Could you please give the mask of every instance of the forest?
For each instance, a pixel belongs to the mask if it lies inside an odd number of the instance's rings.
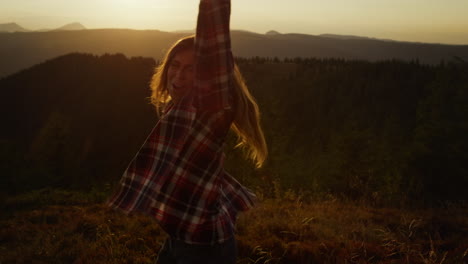
[[[465,188],[468,184],[468,69],[467,62],[456,60],[429,66],[413,62],[385,61],[372,63],[364,61],[349,61],[334,59],[286,59],[253,57],[249,59],[237,58],[237,62],[262,111],[262,121],[270,153],[266,166],[257,171],[242,157],[242,150],[226,147],[228,170],[246,185],[266,191],[274,180],[286,188],[318,196],[332,194],[343,198],[373,200],[380,203],[401,204],[436,204],[440,202],[466,200]],[[121,54],[97,56],[86,54],[70,54],[49,61],[0,80],[5,129],[1,132],[2,156],[2,192],[13,193],[46,187],[81,188],[99,187],[117,182],[126,166],[157,121],[157,114],[149,102],[149,82],[157,62],[144,58],[127,58]]]
[[[434,210],[457,209],[450,222],[441,221],[439,226],[429,221],[436,212],[418,214],[423,219],[428,219],[426,233],[436,232],[441,238],[456,236],[447,250],[456,262],[444,262],[447,256],[440,255],[435,262],[423,262],[419,255],[429,258],[432,240],[425,238],[420,249],[427,253],[410,255],[409,250],[389,260],[399,259],[403,262],[384,262],[386,255],[378,250],[372,251],[380,258],[359,255],[368,262],[343,262],[352,259],[352,252],[333,251],[335,258],[325,261],[322,255],[288,251],[290,243],[310,239],[301,231],[280,234],[281,243],[289,243],[285,248],[272,243],[270,252],[257,247],[253,239],[240,241],[241,252],[252,252],[257,257],[243,258],[244,263],[309,263],[316,258],[325,263],[465,263],[468,250],[466,209],[468,177],[468,62],[457,58],[434,65],[423,64],[416,60],[408,62],[393,60],[373,62],[355,60],[304,58],[235,58],[247,83],[258,102],[262,113],[262,123],[269,148],[269,157],[264,167],[258,170],[244,158],[243,149],[234,148],[235,135],[228,136],[226,170],[258,194],[266,202],[259,211],[294,210],[305,222],[313,224],[315,220],[304,215],[302,202],[320,211],[330,203],[354,204],[356,213],[367,208],[394,208],[384,210],[406,210],[408,217],[417,217],[417,210]],[[6,246],[14,234],[8,232],[18,208],[41,224],[57,224],[58,220],[43,211],[27,211],[33,208],[42,208],[47,205],[68,205],[74,201],[84,201],[91,213],[103,208],[97,207],[115,187],[128,164],[158,120],[156,111],[149,101],[149,82],[158,62],[150,58],[136,57],[128,58],[121,54],[96,55],[73,53],[44,62],[0,80],[1,101],[0,106],[4,125],[0,135],[1,180],[0,200],[3,210],[1,240]],[[89,231],[95,240],[101,225],[81,226],[77,223],[78,233],[85,237]],[[406,219],[402,225],[414,229],[416,224]],[[276,232],[263,226],[254,232]],[[340,248],[339,244],[324,242],[328,248]],[[392,212],[390,219],[398,219],[398,213]],[[60,203],[52,194],[61,194]],[[345,244],[353,249],[360,249],[354,244]],[[356,218],[366,222],[366,217],[361,215]],[[349,219],[336,225],[347,225]],[[256,213],[250,219],[262,217]],[[130,221],[148,221],[137,218]],[[453,226],[444,232],[446,225]],[[294,240],[297,234],[305,235]],[[65,211],[75,208],[65,207]],[[252,227],[244,225],[245,230]]]

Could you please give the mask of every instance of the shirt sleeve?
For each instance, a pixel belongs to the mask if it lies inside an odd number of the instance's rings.
[[[139,151],[129,165],[121,179],[119,189],[107,200],[106,204],[112,208],[119,209],[128,214],[134,211],[139,211],[147,214],[154,199],[154,194],[160,192],[163,184],[172,176],[176,165],[180,163],[180,153],[183,147],[187,143],[187,138],[192,127],[195,116],[195,110],[182,102],[171,108],[158,122]]]
[[[194,87],[197,94],[198,105],[203,109],[218,110],[228,109],[232,107],[230,92],[233,82],[233,72],[234,66],[233,57],[231,49],[230,31],[230,0],[200,0],[195,42],[195,52],[196,58]]]

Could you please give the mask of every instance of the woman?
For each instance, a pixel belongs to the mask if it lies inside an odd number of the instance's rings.
[[[248,90],[233,60],[229,31],[230,0],[200,0],[196,37],[181,38],[169,51],[163,62],[157,69],[152,81],[152,101],[158,110],[164,108],[161,118],[123,175],[120,188],[108,202],[109,206],[120,209],[127,213],[139,211],[153,216],[169,236],[159,254],[157,263],[236,263],[236,248],[234,234],[235,220],[239,211],[245,211],[253,206],[256,196],[223,170],[224,157],[223,150],[226,135],[231,128],[239,137],[239,143],[247,148],[250,157],[259,168],[267,157],[267,149],[262,130],[259,125],[259,113],[257,105]]]

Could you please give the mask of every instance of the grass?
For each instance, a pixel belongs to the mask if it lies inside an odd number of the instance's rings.
[[[411,211],[407,210],[387,208],[375,208],[349,203],[340,202],[336,200],[306,203],[298,201],[288,201],[271,199],[263,202],[259,207],[245,215],[238,224],[240,230],[238,238],[244,248],[242,255],[247,255],[250,249],[259,246],[257,250],[262,249],[254,257],[250,256],[242,263],[252,263],[260,259],[260,263],[296,263],[466,263],[468,259],[468,217],[467,210],[462,208],[419,210]]]
[[[260,204],[253,210],[241,215],[237,223],[239,252],[238,264],[265,263],[411,263],[434,264],[468,264],[468,209],[462,206],[451,206],[447,208],[411,210],[392,208],[378,208],[356,203],[330,199],[319,201],[305,201],[299,196],[286,192],[271,198],[262,198]],[[3,211],[0,223],[0,263],[153,263],[166,236],[150,217],[139,215],[128,216],[108,209],[100,203],[104,195],[96,193],[89,195],[75,192],[56,190],[42,190],[19,196],[6,198],[2,200]]]

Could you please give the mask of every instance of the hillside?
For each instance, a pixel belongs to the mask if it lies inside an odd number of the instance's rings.
[[[235,55],[241,57],[271,57],[286,58],[303,57],[356,59],[374,61],[392,59],[407,61],[418,59],[421,63],[436,64],[443,60],[453,60],[454,56],[468,59],[468,45],[461,46],[400,42],[363,38],[337,37],[333,35],[318,36],[299,34],[258,34],[245,31],[232,31],[232,42]],[[81,52],[99,55],[106,53],[122,53],[127,56],[138,56],[151,57],[156,60],[160,59],[171,44],[181,37],[191,33],[171,32],[165,32],[153,30],[101,29],[91,30],[14,33],[0,33],[0,78],[52,58],[72,52]]]
[[[273,59],[255,58],[251,59],[238,59],[238,63],[250,88],[258,101],[262,112],[262,121],[269,148],[270,155],[264,169],[257,171],[243,158],[241,150],[232,150],[233,138],[229,137],[226,149],[228,171],[246,184],[270,194],[273,190],[272,181],[278,181],[281,186],[319,197],[333,195],[354,200],[371,200],[378,204],[393,204],[433,205],[445,201],[468,200],[464,188],[468,183],[468,123],[468,64],[460,62],[432,66],[393,61],[371,63],[362,61],[299,59],[284,61]],[[109,183],[115,184],[128,163],[140,146],[157,120],[153,107],[148,102],[149,91],[148,84],[155,66],[154,59],[128,58],[121,54],[97,56],[88,54],[68,54],[0,80],[0,112],[5,113],[3,121],[8,126],[0,132],[2,170],[4,174],[2,186],[4,192],[15,193],[47,186],[67,188],[88,188]]]
[[[9,32],[7,33],[16,32],[25,32],[30,31],[26,29],[15,23],[3,23],[5,24],[0,24],[0,33],[3,32]]]
[[[332,197],[326,200],[312,201],[304,200],[301,196],[291,192],[283,193],[279,192],[277,197],[261,200],[259,204],[249,212],[241,214],[237,224],[238,264],[308,264],[315,263],[326,264],[349,263],[382,264],[465,264],[467,260],[468,235],[468,218],[467,209],[453,205],[447,208],[416,210],[371,207],[367,205],[338,201]],[[0,219],[0,262],[5,263],[86,263],[101,264],[136,263],[140,264],[153,263],[163,242],[167,236],[151,217],[136,214],[128,215],[106,209],[102,202],[109,194],[83,193],[46,189],[19,196],[8,198],[3,205],[4,217]]]
[[[62,31],[75,30],[86,30],[86,29],[81,23],[75,22],[73,23],[67,24],[63,26],[56,29],[54,30],[58,31]]]
[[[0,132],[0,141],[7,139],[9,143],[14,141],[13,150],[18,151],[32,163],[29,168],[41,163],[42,169],[36,167],[35,176],[27,174],[1,178],[9,183],[9,191],[25,189],[35,186],[53,185],[77,186],[105,179],[109,175],[119,175],[125,167],[127,162],[138,149],[156,121],[156,115],[147,98],[149,94],[148,83],[152,74],[155,63],[153,59],[135,58],[129,59],[121,55],[104,55],[99,57],[88,54],[69,54],[43,63],[11,77],[0,81],[0,90],[3,94],[0,100],[0,112],[5,113],[4,122],[10,125]],[[14,166],[15,162],[11,160],[1,166]],[[50,180],[51,174],[55,175],[55,180]]]

